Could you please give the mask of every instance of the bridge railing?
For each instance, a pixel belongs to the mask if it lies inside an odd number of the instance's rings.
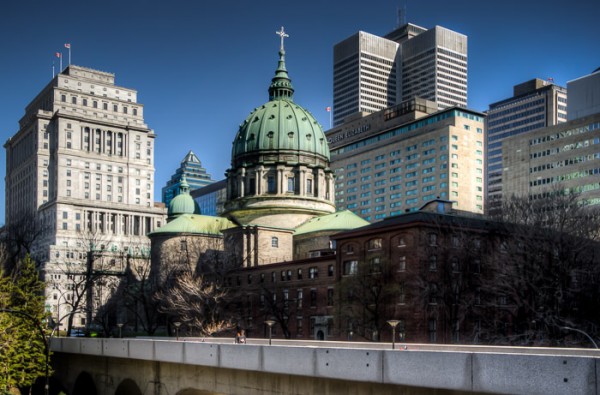
[[[409,386],[495,393],[562,394],[570,393],[588,394],[599,394],[597,375],[600,371],[600,354],[597,350],[503,347],[408,344],[401,344],[393,351],[389,343],[320,342],[273,340],[272,347],[263,339],[249,339],[245,345],[233,344],[233,339],[213,338],[202,339],[198,338],[162,339],[141,338],[133,339],[54,338],[51,345],[53,352],[153,361],[270,373]]]

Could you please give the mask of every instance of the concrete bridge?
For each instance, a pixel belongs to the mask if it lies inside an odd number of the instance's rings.
[[[60,385],[70,395],[143,395],[278,394],[440,394],[473,393],[552,394],[600,394],[600,350],[577,349],[458,346],[440,346],[425,344],[398,344],[393,351],[390,343],[327,342],[273,340],[272,346],[265,339],[249,339],[246,345],[234,345],[232,339],[133,339],[53,338],[51,344],[56,379],[52,386]]]

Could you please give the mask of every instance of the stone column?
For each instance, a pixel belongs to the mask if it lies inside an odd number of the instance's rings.
[[[298,178],[299,178],[298,182],[299,182],[298,186],[299,190],[299,195],[301,196],[305,196],[307,195],[306,186],[306,171],[307,171],[305,166],[300,166],[299,169],[298,174],[299,174]]]
[[[239,198],[240,197],[244,197],[245,195],[245,182],[246,170],[245,168],[241,168],[238,174]]]

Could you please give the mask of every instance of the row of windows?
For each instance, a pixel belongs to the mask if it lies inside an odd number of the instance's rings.
[[[600,122],[592,123],[591,124],[580,127],[562,131],[554,134],[539,137],[529,140],[529,145],[535,145],[544,143],[548,141],[553,141],[572,136],[600,129]]]
[[[99,100],[91,100],[91,108],[99,108]],[[82,98],[80,102],[81,105],[86,107],[90,104],[87,98]],[[78,105],[79,101],[77,96],[71,96],[71,104]],[[123,114],[129,114],[129,106],[121,106],[121,110]],[[108,112],[109,108],[109,103],[102,101],[102,109]],[[112,107],[113,112],[119,112],[119,104],[113,104]],[[138,114],[138,109],[134,107],[132,109],[132,115],[137,116]],[[67,102],[67,97],[64,93],[61,96],[61,102]]]
[[[294,281],[294,272],[291,270],[283,270],[278,273],[274,271],[270,273],[270,282],[277,282],[277,278],[279,277],[281,282]],[[307,273],[307,279],[317,279],[319,275],[318,267],[314,266],[315,267],[309,267]],[[297,268],[295,275],[295,280],[302,280],[304,277],[304,273],[302,268]],[[262,284],[266,282],[266,274],[261,272],[257,279],[258,283]],[[327,272],[327,277],[332,277],[334,274],[334,265],[328,265]],[[250,285],[254,283],[255,279],[255,274],[248,274],[247,279],[247,284]],[[238,286],[241,285],[241,278],[238,276],[236,280]],[[229,280],[231,283],[231,278]]]
[[[566,166],[575,165],[581,163],[598,159],[600,159],[600,152],[592,154],[570,158],[563,160],[544,164],[530,168],[530,173],[534,173],[547,170],[552,169],[558,168]]]

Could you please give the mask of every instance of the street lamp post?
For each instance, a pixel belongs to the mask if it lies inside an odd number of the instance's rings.
[[[396,326],[402,321],[398,320],[388,320],[387,322],[392,328],[393,333],[392,340],[392,349],[395,349],[395,332]]]
[[[276,322],[273,320],[267,320],[263,322],[268,325],[269,329],[269,345],[273,344],[272,343],[272,328],[273,326]]]
[[[591,336],[582,330],[570,327],[564,326],[560,329],[575,331],[584,335],[589,339],[596,349],[598,349],[598,346]]]
[[[179,327],[181,326],[181,322],[174,322],[173,325],[175,326],[176,334],[176,339],[179,340]]]
[[[117,323],[117,325],[119,329],[119,338],[122,338],[122,328],[124,324],[122,323]]]

